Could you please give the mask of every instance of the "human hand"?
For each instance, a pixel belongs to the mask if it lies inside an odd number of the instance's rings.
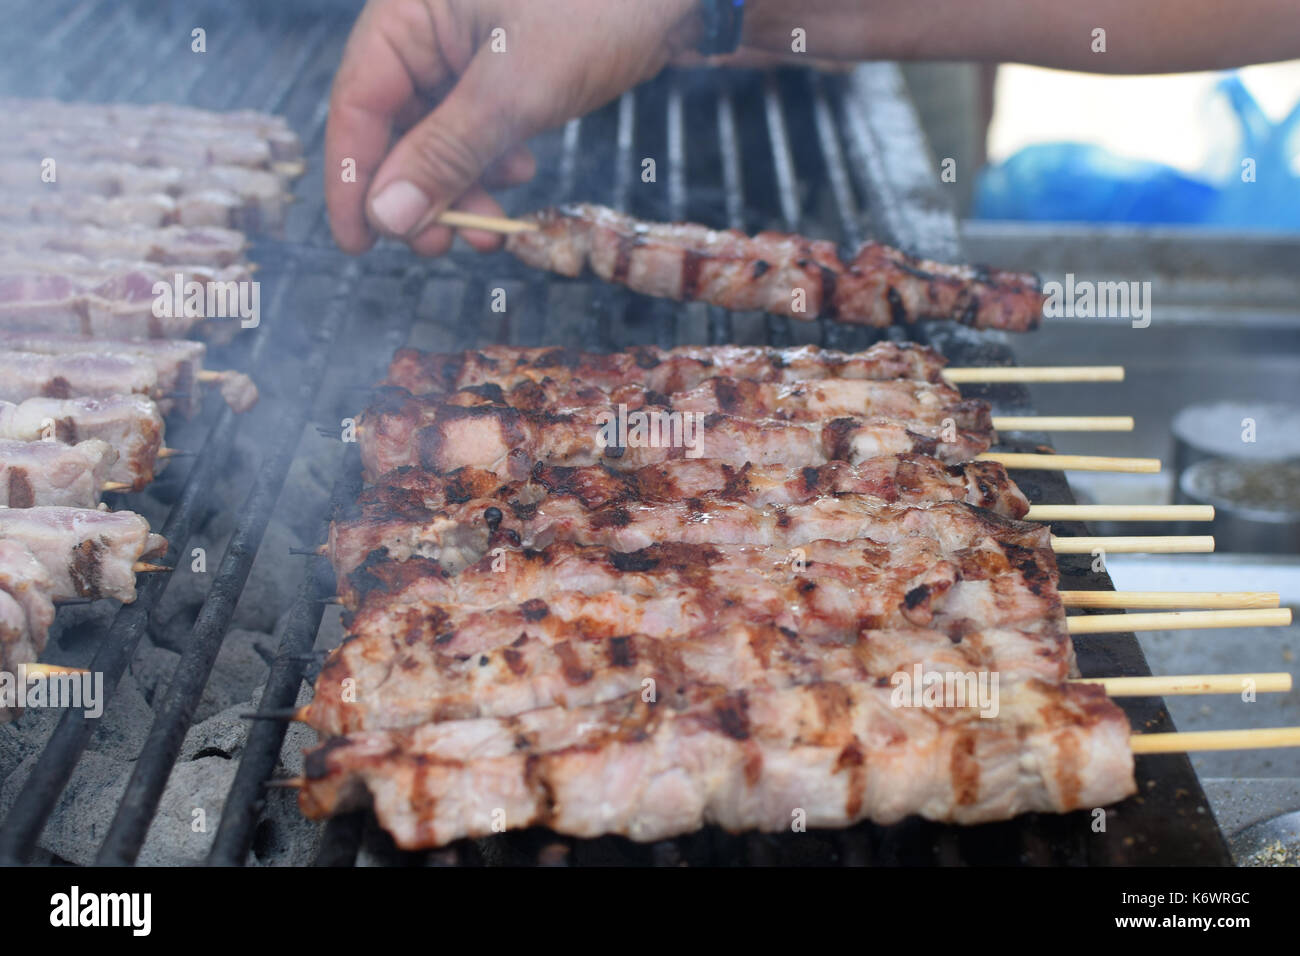
[[[363,10],[348,40],[331,95],[325,146],[325,194],[333,235],[342,249],[355,254],[369,249],[377,232],[404,239],[420,254],[441,255],[449,249],[454,233],[435,219],[449,207],[487,215],[503,214],[483,186],[516,184],[532,178],[536,163],[522,142],[534,134],[591,111],[659,72],[668,61],[692,46],[698,26],[692,0],[373,0]],[[499,247],[499,235],[466,229],[460,233],[471,246],[485,252]]]

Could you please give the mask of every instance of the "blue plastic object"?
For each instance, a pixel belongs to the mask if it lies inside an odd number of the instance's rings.
[[[977,218],[996,219],[1217,225],[1240,228],[1300,229],[1300,180],[1290,166],[1300,146],[1300,102],[1282,122],[1273,125],[1235,73],[1219,82],[1218,91],[1225,96],[1241,128],[1229,174],[1217,179],[1194,177],[1162,164],[1118,156],[1098,146],[1081,143],[1046,143],[1024,148],[1000,164],[983,170],[977,186],[974,211]]]

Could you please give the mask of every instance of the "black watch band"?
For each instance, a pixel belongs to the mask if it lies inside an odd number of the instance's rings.
[[[697,49],[703,55],[710,56],[731,53],[739,47],[741,35],[745,0],[700,0],[700,8],[703,25],[703,34]]]

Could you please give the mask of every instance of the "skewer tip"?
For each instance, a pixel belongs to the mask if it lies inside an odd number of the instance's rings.
[[[241,719],[254,720],[265,720],[289,722],[302,721],[305,717],[305,708],[283,708],[249,712],[240,713]]]

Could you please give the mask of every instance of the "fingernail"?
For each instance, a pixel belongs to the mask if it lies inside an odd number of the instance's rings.
[[[372,214],[382,228],[391,234],[398,236],[406,236],[430,208],[430,200],[419,188],[409,181],[399,180],[388,185],[374,198],[371,204]]]

